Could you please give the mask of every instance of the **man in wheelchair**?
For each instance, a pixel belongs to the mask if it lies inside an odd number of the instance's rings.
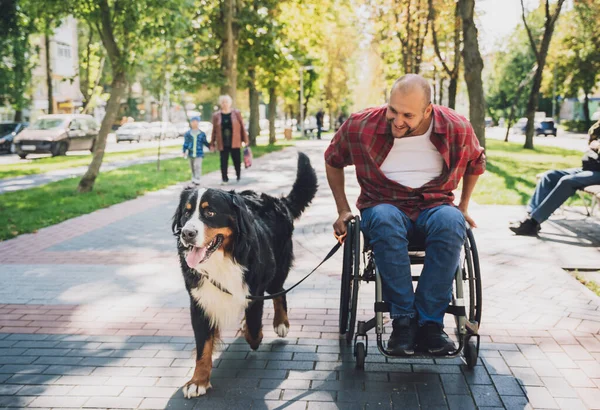
[[[466,232],[466,221],[474,228],[475,224],[468,214],[469,201],[478,178],[485,170],[485,155],[468,120],[451,109],[431,104],[431,86],[422,76],[409,74],[398,79],[392,87],[389,103],[353,114],[336,133],[325,153],[327,178],[337,206],[338,217],[333,226],[337,236],[346,232],[346,224],[353,216],[345,191],[344,167],[354,165],[361,191],[356,204],[361,213],[361,229],[370,242],[383,283],[383,297],[390,307],[393,329],[387,346],[393,354],[412,355],[417,341],[429,354],[444,355],[455,349],[454,343],[443,330],[443,317],[451,298],[453,282]],[[424,265],[416,290],[413,290],[408,249],[410,240],[422,237],[426,253]],[[455,208],[453,191],[457,188],[462,177],[463,183],[459,205]]]

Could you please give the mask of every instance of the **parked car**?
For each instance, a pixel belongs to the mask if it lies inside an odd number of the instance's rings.
[[[535,135],[550,135],[557,136],[557,129],[554,122],[552,118],[548,117],[540,120],[536,120],[534,125]],[[516,131],[522,134],[526,133],[527,118],[520,118],[514,127]]]
[[[128,141],[130,142],[135,141],[139,142],[143,139],[152,139],[153,135],[149,131],[147,127],[143,123],[137,122],[130,123],[126,123],[117,129],[116,134],[116,142]]]
[[[4,123],[0,125],[0,153],[13,153],[15,149],[13,143],[15,136],[25,129],[28,125],[28,123]]]
[[[174,124],[167,122],[162,122],[158,121],[156,122],[152,122],[150,125],[152,129],[155,138],[161,137],[162,139],[173,138],[178,138],[178,131]]]
[[[188,122],[184,121],[183,122],[179,122],[175,124],[176,129],[177,128],[178,134],[180,137],[184,136],[186,132],[190,129],[190,125]]]
[[[546,118],[536,123],[535,130],[536,135],[543,135],[545,136],[550,135],[557,136],[557,128],[555,125],[553,118]]]
[[[39,117],[34,123],[17,135],[14,139],[15,150],[19,157],[23,159],[30,153],[50,153],[54,156],[65,155],[67,151],[80,150],[88,150],[93,151],[98,135],[99,129],[99,125],[93,117],[89,115],[75,114],[52,114]]]

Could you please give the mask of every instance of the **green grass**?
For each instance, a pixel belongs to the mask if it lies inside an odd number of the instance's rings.
[[[599,284],[592,280],[586,280],[582,275],[581,276],[577,270],[573,271],[568,272],[573,276],[581,283],[597,295],[600,296],[600,286]]]
[[[521,144],[488,139],[486,143],[487,166],[486,171],[480,178],[473,194],[473,201],[482,204],[517,205],[526,205],[536,186],[536,175],[547,170],[571,168],[581,166],[582,153],[574,150],[569,150],[553,147],[538,147],[534,150],[524,150]],[[584,205],[579,198],[573,197],[567,203],[571,205]]]
[[[188,181],[191,175],[188,161],[180,158],[161,161],[160,171],[156,172],[156,163],[142,164],[119,169],[100,174],[95,184],[94,191],[87,193],[77,193],[77,188],[80,178],[72,178],[48,184],[40,187],[7,193],[0,195],[0,241],[12,238],[20,234],[34,232],[42,228],[128,200],[133,199],[147,192],[158,190],[179,182]],[[203,163],[203,174],[220,169],[218,154],[210,153],[205,156]],[[286,144],[271,146],[257,146],[252,148],[254,157],[281,150]]]
[[[0,165],[0,179],[7,178],[12,178],[21,176],[37,174],[57,170],[89,165],[92,159],[92,154],[84,154],[86,155],[50,157],[46,157],[12,164]],[[157,147],[118,152],[105,153],[103,162],[106,163],[124,160],[128,160],[146,156],[156,156]],[[168,153],[172,153],[181,151],[181,146],[166,146],[161,148],[161,154]]]

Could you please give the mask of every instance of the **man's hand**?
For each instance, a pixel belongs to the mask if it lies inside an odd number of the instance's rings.
[[[477,224],[475,222],[470,216],[468,213],[467,206],[463,206],[459,205],[458,208],[462,213],[467,223],[473,228],[477,228]]]
[[[339,236],[344,235],[346,232],[346,223],[355,217],[351,211],[345,211],[340,213],[338,218],[333,225],[334,231],[335,234]]]

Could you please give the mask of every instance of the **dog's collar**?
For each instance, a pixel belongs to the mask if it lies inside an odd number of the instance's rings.
[[[212,285],[222,292],[227,294],[232,295],[232,293],[222,286],[217,282],[212,279],[207,275],[205,273],[199,272],[198,272],[200,276],[201,277],[205,280],[209,281]]]

